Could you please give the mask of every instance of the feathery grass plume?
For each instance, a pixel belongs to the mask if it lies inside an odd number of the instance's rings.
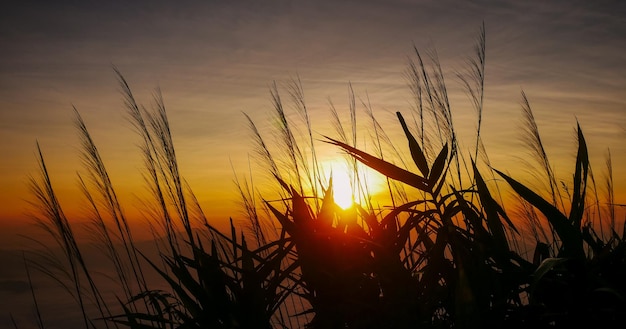
[[[266,169],[270,177],[262,177],[265,178],[271,178],[270,182],[282,181],[284,178],[279,166],[279,160],[274,155],[252,119],[248,114],[243,113],[248,123],[248,126],[252,134],[253,150],[254,152],[253,157],[261,167]],[[256,199],[263,199],[256,195],[254,190],[246,188],[236,179],[236,185],[240,192],[241,201],[247,206],[246,210],[249,214],[248,219],[253,228],[261,222],[258,217],[258,208],[254,207],[256,203]],[[269,209],[263,206],[266,220],[270,218]],[[267,220],[273,227],[274,225],[274,220]],[[257,227],[253,230],[263,230],[263,228]],[[286,198],[286,195],[281,194],[280,198]],[[279,186],[279,191],[282,191]]]
[[[483,111],[485,72],[486,48],[485,25],[483,21],[474,47],[475,53],[475,57],[471,57],[466,60],[466,73],[457,72],[457,76],[465,88],[467,94],[477,114],[477,121],[474,159],[478,159],[479,150],[479,146],[481,142],[481,134]]]
[[[173,141],[164,103],[160,90],[157,90],[154,95],[155,104],[152,112],[144,112],[146,116],[146,120],[153,136],[152,140],[156,145],[151,149],[156,152],[155,157],[161,173],[163,181],[167,187],[166,191],[168,196],[173,204],[179,219],[186,234],[188,241],[193,242],[194,238],[192,231],[192,227],[187,205],[183,180],[180,174]]]
[[[129,266],[138,289],[143,290],[147,289],[145,280],[136,250],[131,231],[103,160],[94,141],[91,136],[84,121],[76,108],[74,108],[76,126],[79,130],[82,147],[81,157],[91,183],[95,191],[90,190],[85,181],[79,176],[81,188],[91,206],[95,216],[93,220],[106,247],[108,256],[113,262],[119,279],[128,298],[134,293],[126,275],[126,266]],[[116,235],[120,241],[128,263],[122,262],[119,253],[116,249],[114,240],[97,205],[102,205],[107,216],[111,219],[117,230]],[[92,193],[97,193],[97,202]]]
[[[274,158],[268,146],[256,125],[249,115],[245,113],[243,113],[248,123],[249,128],[252,133],[252,138],[254,154],[256,155],[255,159],[260,162],[262,167],[266,168],[269,172],[272,178],[277,177],[282,178],[281,173],[278,167],[278,162]]]
[[[287,177],[294,182],[302,195],[304,191],[303,183],[310,179],[303,176],[302,171],[308,172],[303,166],[307,167],[306,161],[295,135],[296,133],[291,124],[284,109],[283,105],[277,85],[274,83],[270,91],[274,108],[274,114],[277,121],[277,142],[281,144],[280,151],[286,153],[286,163],[279,167],[287,172]]]
[[[84,258],[76,240],[74,232],[60,204],[52,184],[51,180],[39,143],[37,143],[37,151],[40,169],[40,175],[39,179],[32,177],[30,179],[30,187],[35,200],[30,203],[41,211],[39,216],[35,215],[35,219],[39,225],[49,232],[63,252],[64,259],[67,263],[72,284],[72,289],[80,307],[82,317],[86,328],[95,326],[87,313],[84,294],[89,292],[95,302],[98,311],[102,317],[106,316],[110,314],[108,307],[104,302],[101,294],[97,287],[87,266]],[[83,290],[82,283],[85,279],[89,286],[87,292]],[[54,274],[49,272],[44,273]],[[108,329],[108,324],[105,324]]]
[[[240,197],[247,213],[248,226],[252,227],[253,235],[260,249],[259,253],[260,257],[270,257],[269,249],[264,247],[276,244],[282,244],[286,242],[283,232],[277,234],[278,230],[270,213],[271,211],[265,204],[265,199],[261,206],[257,206],[257,199],[262,200],[253,187],[253,180],[241,182],[235,175],[235,184],[240,193]],[[291,328],[302,328],[302,322],[308,322],[308,314],[299,314],[307,307],[303,298],[299,297],[301,288],[296,279],[288,279],[293,283],[283,282],[279,283],[286,292],[283,301],[276,311],[275,317],[278,323],[288,322]],[[248,114],[243,113],[248,122],[252,137],[255,159],[260,162],[262,167],[267,169],[273,180],[283,181],[283,173],[279,168],[280,154],[277,158],[269,148],[254,122]],[[276,261],[277,265],[276,272],[284,275],[291,276],[291,269],[294,263],[292,259],[286,257]],[[231,235],[235,238],[234,226]],[[259,209],[264,213],[260,216]],[[252,175],[251,169],[249,169],[250,175]],[[315,173],[321,173],[317,169]],[[234,254],[233,259],[238,258]],[[284,200],[285,196],[279,198]]]
[[[471,170],[461,154],[457,155],[458,151],[458,142],[452,118],[452,112],[448,97],[448,92],[442,66],[435,50],[431,50],[427,52],[429,62],[428,66],[424,61],[418,49],[414,45],[414,50],[417,62],[410,61],[408,72],[410,89],[418,103],[417,108],[419,119],[419,133],[426,158],[432,161],[442,146],[447,144],[451,152],[452,166],[453,172],[449,178],[454,185],[462,185],[462,177],[461,162],[463,162],[466,176],[471,176]]]
[[[177,235],[179,228],[183,230],[186,239],[190,242],[195,239],[192,230],[194,218],[201,226],[204,220],[202,214],[198,213],[199,217],[192,218],[187,198],[193,198],[193,193],[182,177],[177,163],[176,154],[162,93],[157,89],[153,95],[153,107],[149,110],[138,105],[127,82],[120,72],[116,70],[131,122],[135,127],[143,140],[142,149],[148,175],[146,179],[150,188],[153,192],[164,219],[171,248],[176,249],[180,246]],[[173,221],[176,217],[178,222]]]
[[[564,209],[563,199],[562,199],[555,175],[546,152],[540,135],[538,126],[528,99],[524,91],[521,92],[522,104],[523,122],[521,139],[524,145],[530,153],[532,159],[536,161],[537,165],[541,168],[541,173],[545,176],[537,178],[540,182],[545,181],[547,182],[551,198],[551,203],[555,206],[561,207],[559,209]]]
[[[425,122],[424,107],[423,90],[421,77],[423,71],[418,68],[413,60],[409,58],[408,63],[408,67],[405,73],[405,79],[413,96],[414,106],[413,110],[417,112],[417,116],[419,120],[417,120],[416,125],[418,128],[418,137],[420,141],[420,144],[425,146],[431,143],[426,143],[425,138],[425,127],[424,129]]]
[[[170,249],[168,253],[160,253],[166,267],[160,269],[151,261],[146,259],[172,289],[174,294],[163,294],[159,292],[141,293],[132,298],[130,302],[144,301],[151,304],[155,297],[161,301],[143,312],[134,312],[124,304],[124,314],[108,318],[116,323],[140,327],[149,323],[160,326],[203,326],[210,323],[223,323],[227,328],[235,322],[250,328],[252,323],[269,323],[269,319],[288,315],[283,304],[291,295],[292,289],[282,285],[291,272],[283,261],[290,252],[290,247],[284,248],[285,242],[262,243],[258,251],[249,251],[244,234],[237,240],[237,232],[231,222],[231,237],[224,235],[208,223],[194,194],[179,173],[164,102],[158,91],[155,95],[156,105],[152,112],[139,108],[124,78],[119,75],[132,121],[144,140],[143,150],[149,177],[148,181],[157,198],[157,204],[161,206],[160,214],[165,215],[166,226],[172,229],[169,233]],[[191,229],[193,216],[208,230],[207,237],[211,244],[211,252],[207,253],[199,236],[192,236]],[[190,251],[189,257],[182,253],[174,228],[181,225],[187,234],[185,247]],[[292,163],[299,165],[304,162],[295,144],[291,154]],[[296,142],[282,111],[284,133],[290,135],[289,140]],[[171,219],[170,213],[176,214],[180,222],[167,224]],[[257,135],[262,146],[261,152],[269,152],[259,134]],[[216,304],[227,308],[212,314]],[[275,105],[282,108],[276,89]],[[170,211],[168,204],[174,204],[174,212]],[[222,290],[223,294],[213,295],[214,291]],[[250,267],[257,262],[260,267]],[[167,315],[161,312],[167,308]],[[271,256],[277,259],[270,261]],[[270,163],[275,164],[270,157]]]
[[[478,162],[480,158],[487,165],[487,169],[491,167],[490,162],[481,137],[483,113],[484,107],[485,65],[486,61],[486,38],[485,23],[483,21],[474,45],[474,56],[467,58],[465,62],[466,68],[464,71],[457,72],[457,76],[464,87],[465,91],[469,98],[477,116],[476,135],[474,151],[472,162]],[[488,172],[494,182],[501,205],[502,201],[500,191],[494,172],[488,169]],[[516,237],[511,237],[514,242]]]
[[[249,165],[250,178],[245,178],[240,180],[233,167],[234,182],[240,197],[240,205],[246,220],[244,224],[252,234],[254,240],[258,247],[265,245],[269,242],[268,238],[271,237],[275,239],[278,238],[275,233],[277,231],[273,221],[266,221],[260,213],[259,205],[257,203],[258,198],[252,177],[252,171]]]
[[[304,162],[303,167],[305,171],[305,177],[307,179],[313,195],[318,195],[318,187],[322,182],[316,181],[316,178],[320,178],[319,165],[313,135],[312,125],[307,106],[305,101],[304,92],[301,80],[299,76],[294,79],[292,78],[287,86],[287,90],[290,96],[296,112],[304,123],[306,128],[306,137],[308,137],[308,142],[306,154],[310,154],[311,158],[310,161],[311,165],[305,165],[310,162],[303,156]]]
[[[174,222],[170,211],[168,207],[167,194],[166,188],[169,187],[168,182],[165,178],[166,173],[160,162],[158,143],[154,140],[155,136],[151,133],[146,117],[145,109],[140,108],[127,81],[118,69],[114,67],[124,100],[125,105],[130,118],[131,123],[142,138],[143,142],[140,147],[144,158],[144,163],[147,174],[144,178],[158,205],[152,209],[156,212],[155,217],[160,221],[162,218],[165,232],[169,244],[172,249],[178,248],[178,237],[177,229],[178,225]]]
[[[337,139],[345,143],[349,143],[344,126],[336,108],[334,104],[331,99],[328,99],[329,106],[331,115],[331,121],[330,123],[334,129],[335,133],[338,135]]]
[[[431,148],[434,144],[426,143],[427,134],[424,128],[427,121],[425,116],[424,109],[427,109],[426,113],[431,117],[434,122],[434,134],[433,138],[437,138],[441,144],[443,140],[441,129],[440,117],[437,113],[435,102],[435,93],[431,84],[431,75],[427,70],[426,66],[418,49],[414,45],[414,50],[417,60],[417,64],[411,59],[409,64],[410,70],[410,76],[411,90],[415,96],[418,102],[420,135],[424,149],[426,157],[430,159],[435,151]],[[424,98],[426,102],[424,105]]]
[[[182,257],[181,246],[177,244],[178,239],[173,236],[169,238],[171,246],[171,256],[178,264],[166,261],[168,265],[165,270],[171,271],[175,274],[183,270],[181,260],[186,259],[195,263],[199,261],[199,257],[203,257],[199,237],[194,237],[192,230],[192,215],[196,212],[197,221],[209,229],[207,237],[212,241],[223,241],[225,238],[219,234],[208,223],[193,193],[183,180],[178,170],[175,152],[164,103],[161,94],[157,91],[155,98],[156,105],[152,112],[145,110],[138,112],[138,106],[130,106],[131,113],[146,143],[144,147],[146,157],[145,161],[152,179],[152,188],[156,193],[158,203],[162,205],[162,214],[170,214],[167,204],[173,204],[175,213],[179,220],[179,224],[168,224],[172,229],[181,225],[187,235],[185,244],[192,254],[192,258],[177,258]],[[216,254],[215,257],[228,257],[237,251],[226,248],[220,248],[221,256]],[[202,268],[192,265],[189,269],[196,272],[194,280],[201,280]],[[175,286],[177,298],[186,298],[182,291]],[[177,231],[171,230],[169,234],[175,235]],[[132,94],[128,90],[127,94],[132,100]]]
[[[449,145],[451,153],[451,159],[453,159],[456,165],[456,177],[458,180],[458,185],[462,185],[460,161],[463,158],[461,154],[457,155],[458,151],[458,143],[452,117],[452,112],[449,101],[447,86],[440,61],[436,50],[431,50],[429,56],[430,60],[432,63],[432,76],[431,80],[434,80],[434,88],[430,89],[434,94],[435,105],[434,110],[436,115],[440,116],[442,118],[438,122],[441,126],[437,128],[442,130],[445,137],[441,144]],[[455,179],[455,176],[451,174],[451,179]]]
[[[120,254],[117,249],[116,244],[117,241],[121,240],[120,236],[110,232],[108,225],[98,209],[96,202],[93,197],[81,175],[78,175],[81,189],[90,206],[89,210],[92,215],[89,215],[92,220],[90,230],[91,228],[91,235],[97,243],[97,245],[110,260],[117,276],[117,279],[112,281],[120,284],[122,288],[126,298],[130,298],[133,294],[133,290],[130,285],[128,278],[128,271],[127,266],[123,261]]]

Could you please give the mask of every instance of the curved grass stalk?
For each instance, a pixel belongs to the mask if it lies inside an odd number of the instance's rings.
[[[93,325],[87,314],[86,307],[86,303],[83,296],[84,292],[82,286],[81,273],[89,285],[89,291],[92,295],[96,303],[97,308],[101,316],[105,316],[110,314],[108,307],[104,301],[100,292],[97,287],[87,266],[84,258],[76,240],[74,232],[67,218],[64,213],[54,190],[42,152],[37,142],[37,152],[39,158],[40,172],[40,180],[31,177],[30,182],[31,190],[38,203],[32,203],[40,210],[43,217],[36,217],[37,222],[52,234],[64,254],[64,258],[68,263],[74,292],[81,310],[81,314],[86,328],[92,327]],[[105,324],[108,329],[109,324]]]

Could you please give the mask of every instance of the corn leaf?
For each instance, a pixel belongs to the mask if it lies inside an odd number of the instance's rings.
[[[583,248],[581,232],[571,225],[567,217],[560,212],[556,207],[522,184],[503,173],[494,169],[499,175],[503,177],[512,188],[523,198],[543,213],[562,241],[562,247],[563,257],[569,257],[584,258],[585,256]]]
[[[574,185],[574,189],[572,197],[572,201],[569,218],[573,226],[580,229],[581,221],[584,213],[585,205],[586,182],[588,174],[589,162],[588,154],[585,139],[579,124],[577,127],[577,135],[579,147],[577,152],[575,173],[573,183]]]
[[[438,155],[433,163],[432,169],[428,178],[428,185],[433,186],[441,177],[441,175],[444,170],[445,165],[448,154],[448,147],[447,142],[442,148]]]
[[[478,171],[473,160],[472,162],[477,188],[481,203],[485,212],[486,216],[485,220],[488,228],[495,241],[497,248],[497,252],[509,251],[509,247],[507,238],[501,220],[500,222],[499,209],[494,205],[497,205],[496,201],[492,198],[482,177]],[[511,222],[510,226],[514,228]]]
[[[417,141],[414,137],[410,132],[406,123],[401,113],[400,112],[396,112],[398,118],[400,122],[408,141],[410,152],[413,159],[418,168],[421,172],[424,177],[428,176],[429,172],[429,167],[426,159],[424,154]]]
[[[326,137],[329,141],[329,143],[340,147],[349,154],[359,161],[371,168],[392,179],[399,181],[423,191],[430,191],[430,187],[427,180],[420,176],[398,167],[395,165],[366,153],[339,141]]]

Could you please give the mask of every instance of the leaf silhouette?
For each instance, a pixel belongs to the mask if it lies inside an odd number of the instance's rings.
[[[410,152],[413,159],[418,168],[424,176],[428,176],[429,172],[428,164],[423,152],[414,136],[410,132],[406,123],[401,113],[400,112],[396,112],[398,118],[401,124],[408,141],[409,145]]]
[[[439,181],[441,175],[444,170],[445,163],[448,153],[448,148],[447,143],[442,147],[440,152],[434,162],[429,177],[428,176],[429,185],[435,185],[436,182]]]
[[[577,152],[575,173],[573,182],[574,191],[573,193],[569,219],[572,224],[577,228],[580,229],[581,222],[585,206],[585,202],[586,182],[588,173],[589,163],[588,154],[585,139],[581,130],[580,125],[577,125],[577,135],[579,147]]]
[[[359,161],[371,168],[392,179],[400,181],[423,191],[430,191],[430,185],[426,179],[418,175],[396,166],[395,165],[352,147],[342,142],[338,141],[326,136],[323,136],[330,141],[328,143],[341,147],[345,151]]]
[[[494,169],[499,175],[503,177],[516,192],[523,198],[543,213],[561,239],[562,243],[562,247],[563,257],[580,257],[584,258],[584,253],[581,233],[571,224],[566,216],[550,203],[528,188],[514,179],[499,171]]]

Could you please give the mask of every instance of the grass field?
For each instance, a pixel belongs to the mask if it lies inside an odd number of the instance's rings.
[[[78,242],[72,220],[64,215],[40,149],[40,176],[32,179],[33,202],[41,212],[37,222],[59,245],[27,254],[27,269],[45,274],[74,298],[79,325],[89,328],[542,328],[588,327],[613,328],[626,324],[626,252],[624,218],[618,218],[612,192],[612,162],[607,156],[603,177],[594,176],[583,129],[577,125],[576,157],[571,167],[571,183],[556,180],[527,96],[522,93],[521,109],[525,119],[524,142],[546,190],[532,190],[506,170],[492,167],[481,140],[485,70],[485,29],[477,37],[475,52],[459,76],[476,114],[476,130],[470,153],[460,149],[442,69],[436,57],[423,58],[417,48],[406,72],[407,81],[415,102],[412,111],[397,112],[397,126],[383,127],[366,103],[363,112],[370,125],[368,152],[359,147],[363,132],[356,129],[357,101],[352,93],[346,124],[333,106],[328,124],[337,132],[319,141],[313,132],[301,83],[295,78],[285,90],[275,87],[271,90],[276,130],[270,138],[261,134],[252,118],[248,118],[256,160],[273,177],[272,195],[260,195],[252,179],[236,181],[247,224],[232,223],[229,231],[215,229],[180,173],[163,98],[156,94],[154,108],[147,109],[140,105],[122,74],[117,71],[128,113],[143,143],[138,147],[144,158],[144,174],[151,197],[144,205],[152,226],[154,253],[147,255],[139,248],[97,147],[79,112],[75,111],[86,175],[78,179],[87,200],[92,236],[110,269],[109,279],[116,283],[113,303],[110,288],[102,289],[102,279]],[[325,168],[315,153],[321,142],[344,152],[350,190],[333,189],[333,175]],[[383,174],[388,205],[383,206],[371,196],[369,170]],[[337,205],[337,193],[348,193],[354,204]],[[402,129],[405,140],[392,140],[385,131]],[[36,307],[39,284],[31,280],[33,302]],[[36,317],[37,326],[45,328],[46,318]],[[505,197],[504,190],[513,190],[515,198]]]

